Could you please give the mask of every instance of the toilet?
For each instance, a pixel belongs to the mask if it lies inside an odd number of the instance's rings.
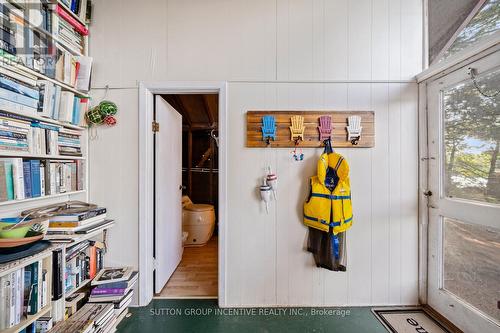
[[[215,225],[215,213],[213,205],[203,204],[194,204],[188,196],[182,196],[182,227],[183,235],[187,234],[186,240],[182,243],[187,247],[205,245],[210,239],[214,231]]]

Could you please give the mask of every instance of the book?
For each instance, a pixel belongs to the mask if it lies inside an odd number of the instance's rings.
[[[138,273],[137,271],[133,271],[129,279],[125,281],[107,283],[99,285],[96,289],[99,288],[111,288],[126,289],[134,285],[138,278]]]
[[[8,192],[6,176],[6,171],[5,164],[1,159],[0,162],[0,202],[7,201],[8,199]]]
[[[102,284],[115,282],[126,281],[129,279],[133,272],[132,267],[121,267],[117,268],[106,268],[102,269],[100,273],[96,275],[92,282],[92,285],[98,285]]]
[[[9,159],[1,159],[0,161],[3,165],[5,170],[5,181],[7,200],[14,200],[15,198],[14,190],[13,175],[13,168],[12,161]]]
[[[23,181],[24,187],[24,192],[25,198],[31,198],[32,196],[32,184],[31,175],[32,177],[31,170],[31,166],[30,161],[24,161],[23,164],[23,171],[24,183]]]
[[[71,123],[72,119],[73,110],[74,96],[74,92],[64,91],[62,92],[61,93],[60,99],[59,114],[59,118],[58,116],[59,121],[64,122]]]
[[[80,213],[69,214],[61,215],[54,216],[50,218],[50,222],[57,222],[59,221],[66,222],[77,221],[75,222],[81,221],[100,215],[104,214],[107,212],[106,208],[102,207],[100,207],[95,209]]]
[[[56,11],[59,16],[73,26],[75,30],[79,33],[84,36],[88,35],[88,30],[84,25],[79,22],[68,13],[58,4],[56,8]]]
[[[37,109],[38,109],[38,99],[34,99],[30,97],[23,95],[24,94],[14,92],[10,90],[4,88],[0,86],[0,98],[5,100],[25,106],[30,108]]]
[[[64,261],[62,249],[60,248],[53,251],[52,260],[53,275],[52,278],[52,292],[53,290],[52,299],[54,301],[59,300],[63,294],[63,284],[64,278],[63,273],[64,275],[63,268],[63,259]]]
[[[24,82],[8,76],[0,72],[0,87],[5,89],[22,95],[28,97],[32,99],[39,100],[40,96],[40,92],[34,87],[29,85]]]
[[[69,231],[76,231],[86,226],[89,226],[99,222],[102,222],[106,217],[106,213],[80,221],[59,221],[49,222],[49,228],[52,230],[56,230],[60,229],[60,231],[62,231],[72,229]]]
[[[22,158],[11,158],[12,166],[12,177],[14,193],[14,200],[21,200],[25,199],[25,190],[24,167]]]
[[[124,300],[128,297],[132,298],[131,297],[133,293],[133,290],[129,290],[127,294],[123,295],[113,295],[96,297],[95,295],[91,295],[89,298],[88,302],[91,303],[113,303],[113,305],[118,304],[122,304],[122,308],[124,303],[128,300]]]
[[[80,65],[79,74],[77,77],[76,82],[76,89],[86,92],[90,90],[90,81],[91,77],[92,67],[93,58],[91,57],[84,56],[80,56],[76,58],[78,59],[77,60]]]
[[[30,163],[31,181],[31,195],[33,198],[42,196],[41,195],[41,187],[40,166],[40,160],[30,160],[29,163]]]

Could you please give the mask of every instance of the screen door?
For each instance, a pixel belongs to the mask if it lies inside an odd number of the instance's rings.
[[[499,155],[500,133],[500,86],[500,53],[496,52],[430,83],[427,88],[428,110],[429,178],[428,289],[428,304],[449,319],[465,332],[500,332],[500,166]],[[468,66],[475,70],[475,81],[470,78]]]

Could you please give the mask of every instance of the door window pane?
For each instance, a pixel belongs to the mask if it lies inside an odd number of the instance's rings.
[[[443,92],[444,128],[444,147],[445,151],[444,182],[445,196],[494,203],[500,203],[500,160],[499,156],[500,134],[500,93],[494,97],[486,97],[482,95],[472,82],[468,80]],[[493,95],[496,90],[500,88],[500,69],[477,78],[477,85],[485,95]]]
[[[500,312],[496,303],[500,300],[500,230],[484,226],[468,224],[451,219],[445,217],[444,222],[444,288],[491,317],[500,321]]]

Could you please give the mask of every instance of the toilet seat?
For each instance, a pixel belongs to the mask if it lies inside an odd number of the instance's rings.
[[[204,204],[188,204],[190,205],[186,205],[183,209],[190,211],[199,212],[210,211],[214,209],[212,205]]]

